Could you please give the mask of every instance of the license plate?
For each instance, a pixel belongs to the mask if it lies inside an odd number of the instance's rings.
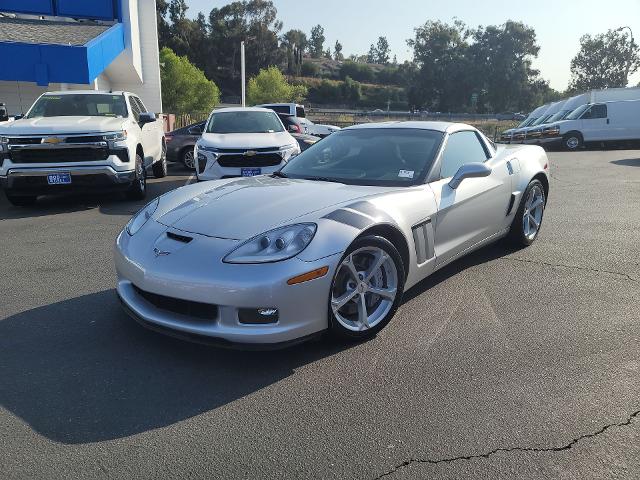
[[[56,174],[51,174],[47,175],[47,181],[49,185],[65,185],[73,183],[72,182],[70,173],[58,173]]]
[[[250,177],[254,176],[261,175],[261,168],[242,168],[241,171],[241,176],[244,177]]]

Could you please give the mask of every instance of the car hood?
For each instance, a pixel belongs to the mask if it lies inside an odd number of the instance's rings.
[[[295,141],[288,132],[278,132],[274,133],[244,133],[224,134],[204,133],[198,144],[216,148],[249,149],[276,147],[277,148],[284,146],[295,144]]]
[[[238,240],[248,239],[277,227],[295,223],[302,217],[307,217],[303,221],[312,221],[324,215],[326,210],[333,206],[396,189],[387,187],[356,186],[325,182],[276,178],[265,176],[200,183],[183,188],[164,196],[156,213],[157,221],[167,226],[184,231],[213,237]],[[308,215],[315,213],[319,216],[309,219]]]
[[[11,135],[65,134],[82,133],[98,133],[123,130],[124,118],[84,116],[65,116],[63,117],[43,117],[17,120],[0,126],[0,133]]]

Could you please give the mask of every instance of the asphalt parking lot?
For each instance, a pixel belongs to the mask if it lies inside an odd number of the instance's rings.
[[[601,479],[640,478],[640,150],[552,153],[552,191],[541,236],[531,249],[510,251],[500,245],[488,247],[452,265],[409,291],[396,319],[374,340],[360,345],[316,342],[277,352],[224,351],[163,337],[135,325],[122,311],[115,296],[112,246],[115,236],[144,202],[134,204],[112,196],[45,198],[34,208],[16,209],[0,198],[0,292],[0,477],[5,478],[270,478],[401,479],[408,478]],[[175,167],[168,178],[151,181],[149,193],[157,195],[188,182],[188,173]]]

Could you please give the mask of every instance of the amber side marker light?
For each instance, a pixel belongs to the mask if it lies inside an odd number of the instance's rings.
[[[294,285],[306,282],[323,277],[328,273],[330,267],[327,266],[320,268],[304,274],[295,277],[288,280],[287,283],[289,285]]]

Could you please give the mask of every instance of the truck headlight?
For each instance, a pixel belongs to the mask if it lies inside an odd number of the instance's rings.
[[[117,142],[126,140],[128,136],[127,131],[123,131],[111,133],[104,135],[104,140],[107,141]]]
[[[222,261],[226,263],[254,264],[280,262],[294,257],[303,251],[310,243],[314,237],[317,230],[317,225],[312,223],[303,223],[279,228],[266,232],[251,239],[243,243],[228,254]]]
[[[157,198],[151,202],[144,207],[135,215],[132,218],[126,226],[126,230],[128,234],[132,236],[136,234],[147,222],[152,216],[155,212],[158,206],[159,202],[159,198]]]
[[[558,125],[553,125],[544,129],[544,136],[547,137],[556,137],[560,135],[560,126]]]

